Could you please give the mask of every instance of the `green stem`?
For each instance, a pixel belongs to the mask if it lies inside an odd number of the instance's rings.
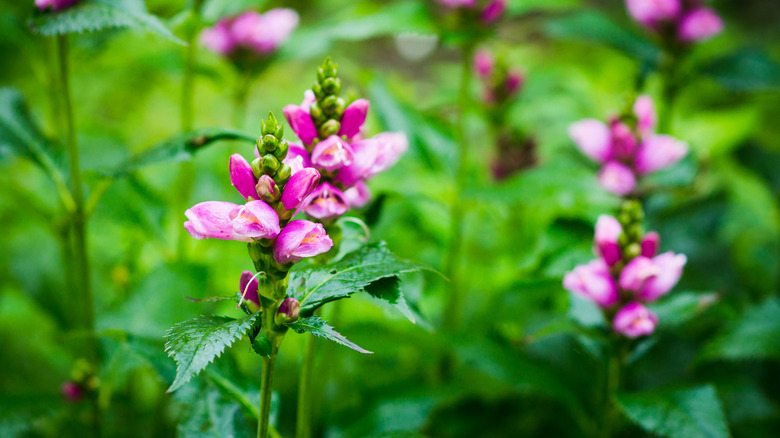
[[[455,329],[460,316],[462,304],[461,287],[459,268],[463,243],[463,226],[464,208],[461,198],[465,175],[468,151],[467,139],[465,127],[467,110],[469,105],[469,87],[471,79],[471,61],[474,48],[472,44],[468,43],[462,47],[462,59],[459,104],[459,112],[455,130],[458,146],[458,157],[455,178],[455,193],[451,207],[451,215],[450,248],[445,264],[445,275],[451,280],[451,290],[443,318],[443,327],[451,332]]]
[[[269,424],[271,404],[274,368],[276,359],[276,353],[272,353],[269,357],[263,357],[263,366],[261,388],[260,413],[257,436],[259,438],[267,438],[269,434]]]
[[[311,397],[312,389],[311,384],[314,365],[315,351],[316,344],[313,336],[306,336],[304,343],[304,353],[302,367],[300,372],[298,402],[297,409],[296,438],[310,438],[311,434]]]
[[[607,378],[605,387],[604,408],[605,415],[604,424],[604,438],[609,438],[614,435],[617,430],[619,415],[618,408],[615,403],[615,398],[620,388],[621,371],[624,359],[624,355],[622,345],[618,345],[619,340],[612,342],[610,346],[610,352],[608,360]]]

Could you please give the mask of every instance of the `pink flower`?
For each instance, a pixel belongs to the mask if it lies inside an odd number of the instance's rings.
[[[615,120],[610,124],[610,128],[612,143],[612,155],[621,159],[631,159],[636,151],[638,142],[634,133],[629,126],[622,122]]]
[[[234,39],[230,29],[231,24],[231,20],[227,19],[221,19],[213,27],[204,29],[200,36],[201,42],[208,48],[214,52],[223,56],[229,56],[236,47],[237,43]]]
[[[372,177],[388,169],[394,165],[408,148],[408,140],[404,133],[397,132],[383,132],[371,138],[377,142],[377,148],[376,157],[373,164],[368,171],[368,178]]]
[[[285,185],[284,190],[281,196],[281,201],[286,211],[299,208],[307,197],[317,188],[320,180],[320,174],[315,168],[305,168],[295,172]]]
[[[200,203],[185,211],[185,215],[189,220],[183,224],[192,237],[197,239],[214,238],[224,240],[233,240],[250,242],[254,239],[273,238],[280,232],[278,216],[274,210],[262,201],[250,201],[244,207],[229,202],[213,201],[208,201]]]
[[[658,321],[657,316],[644,306],[637,302],[632,302],[620,309],[615,316],[613,323],[613,327],[615,331],[630,338],[635,338],[653,333],[657,325]]]
[[[601,185],[607,190],[619,196],[624,196],[633,191],[636,186],[636,178],[632,170],[624,164],[615,161],[611,161],[604,165],[599,173],[598,177]]]
[[[248,300],[255,303],[259,306],[260,304],[258,292],[259,284],[253,273],[249,271],[243,271],[240,279],[239,292]]]
[[[84,396],[84,389],[78,384],[72,381],[65,381],[61,386],[60,390],[62,395],[67,402],[74,403],[80,401]]]
[[[347,212],[350,207],[344,197],[344,194],[337,188],[327,183],[322,183],[309,197],[305,202],[305,214],[322,221],[326,221],[337,218]]]
[[[307,257],[312,257],[329,251],[332,247],[333,243],[321,224],[305,220],[294,220],[287,224],[274,243],[274,249],[273,256],[275,261],[280,264],[295,263]]]
[[[438,0],[440,4],[446,7],[453,8],[466,7],[470,7],[475,6],[476,0]]]
[[[618,220],[611,216],[605,215],[601,215],[598,219],[595,228],[595,243],[597,252],[608,266],[614,266],[621,258],[620,247],[617,240],[622,232],[622,227]]]
[[[637,298],[646,302],[652,302],[669,292],[678,282],[682,274],[683,268],[687,261],[686,255],[680,254],[675,254],[671,252],[668,252],[655,256],[652,260],[657,267],[658,273],[647,280],[642,289],[638,291]]]
[[[491,24],[498,20],[503,14],[506,8],[506,0],[494,0],[486,6],[482,11],[480,19],[483,24]]]
[[[570,137],[582,152],[587,156],[599,163],[603,163],[611,159],[613,154],[611,140],[611,132],[609,127],[604,123],[595,119],[585,119],[571,124],[568,131]]]
[[[633,111],[638,120],[638,130],[642,136],[651,134],[655,131],[657,123],[657,116],[655,106],[653,100],[647,95],[640,95],[636,100],[633,107]]]
[[[640,146],[635,159],[635,168],[641,174],[647,174],[664,168],[676,163],[687,155],[688,151],[688,147],[686,143],[668,135],[656,135],[647,136]]]
[[[350,187],[362,179],[368,179],[370,171],[377,159],[380,147],[378,140],[372,138],[356,141],[351,144],[351,148],[353,152],[353,159],[351,164],[341,168],[336,176],[335,180],[345,187]]]
[[[277,312],[277,316],[285,320],[285,322],[291,322],[297,320],[299,316],[300,310],[300,302],[296,299],[292,297],[286,297],[279,306]]]
[[[268,175],[263,174],[259,179],[255,187],[256,187],[259,198],[264,201],[269,203],[277,200],[279,195],[279,190],[274,179]]]
[[[56,11],[68,8],[79,2],[81,0],[35,0],[35,5],[38,9],[43,11],[49,8]]]
[[[202,42],[210,49],[224,56],[230,56],[239,48],[247,49],[258,55],[263,56],[275,51],[289,36],[298,24],[298,14],[292,9],[279,8],[270,10],[263,14],[253,11],[249,11],[235,17],[221,19],[213,27],[205,29],[201,35]]]
[[[234,154],[230,156],[229,167],[231,183],[244,198],[245,200],[254,199],[260,199],[257,192],[256,183],[251,166],[244,157],[239,154]]]
[[[622,289],[636,293],[644,290],[647,283],[660,274],[660,269],[652,259],[640,256],[633,259],[625,266],[621,272],[619,280],[619,284]]]
[[[315,167],[326,169],[328,171],[333,171],[352,164],[353,160],[353,151],[349,144],[337,136],[333,135],[320,142],[315,146],[311,156],[311,160]]]
[[[233,229],[237,233],[255,239],[273,239],[280,233],[279,217],[273,208],[261,200],[247,202],[244,206],[234,208],[229,214]]]
[[[658,233],[653,231],[654,232],[648,232],[644,237],[641,243],[641,255],[645,257],[654,257],[657,253],[660,243],[660,237]]]
[[[476,52],[474,58],[474,67],[477,73],[482,79],[486,79],[492,76],[493,71],[495,62],[493,55],[487,50],[483,49]]]
[[[522,86],[525,80],[524,76],[521,72],[513,70],[514,71],[510,71],[506,79],[505,86],[506,92],[512,95],[518,92]]]
[[[358,99],[350,104],[344,111],[341,122],[341,126],[338,135],[341,136],[345,136],[349,139],[353,137],[359,133],[366,119],[368,110],[370,105],[369,101],[365,99]]]
[[[371,193],[366,183],[362,181],[358,181],[350,188],[344,191],[344,198],[351,208],[361,208],[369,202],[371,198]]]
[[[605,262],[600,259],[596,259],[585,265],[577,266],[574,270],[569,272],[564,276],[563,285],[566,289],[594,302],[602,307],[610,307],[616,303],[619,299],[618,291],[614,281]]]
[[[283,162],[291,167],[291,171],[293,175],[298,171],[304,168],[313,167],[309,157],[308,151],[302,146],[296,143],[290,143],[287,155]]]
[[[721,32],[724,26],[722,20],[715,11],[709,8],[699,7],[686,14],[679,22],[678,33],[679,38],[683,41],[689,42],[706,40]]]
[[[681,0],[626,0],[626,5],[629,13],[636,21],[649,28],[654,28],[660,23],[664,21],[670,21],[675,20],[681,9]]]
[[[294,105],[288,105],[284,107],[283,112],[291,127],[301,141],[307,145],[312,143],[315,138],[319,138],[316,127],[308,112],[308,107],[305,109],[302,107]]]

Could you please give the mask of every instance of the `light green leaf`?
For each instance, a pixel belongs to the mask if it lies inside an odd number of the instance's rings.
[[[741,360],[776,358],[780,358],[780,299],[773,297],[768,299],[760,305],[749,310],[734,324],[723,332],[706,347],[703,353],[704,357],[710,359]]]
[[[372,352],[364,349],[356,344],[350,341],[342,335],[337,332],[323,320],[316,316],[300,318],[296,321],[286,325],[299,333],[307,332],[315,336],[330,340],[345,346],[364,354],[372,354]]]
[[[728,438],[730,434],[722,408],[715,389],[709,385],[688,389],[655,393],[624,394],[617,396],[620,407],[628,418],[646,431],[662,436],[672,438]]]
[[[347,255],[339,261],[331,265],[291,271],[290,276],[291,294],[297,297],[301,303],[301,311],[308,316],[317,308],[328,302],[348,297],[356,292],[363,291],[368,286],[382,279],[396,277],[401,274],[430,269],[413,263],[396,258],[386,247],[384,243],[380,242],[365,246]],[[374,286],[372,296],[403,306],[406,302],[400,303],[403,298],[395,283],[397,294],[388,290],[388,283]],[[302,290],[295,290],[301,282],[304,286]]]
[[[156,17],[148,13],[143,0],[84,0],[76,5],[62,11],[55,12],[49,11],[37,12],[30,22],[31,28],[36,32],[45,36],[63,35],[71,33],[81,33],[116,28],[131,28],[140,29],[163,37],[182,45],[187,45],[177,37]]]
[[[167,340],[165,348],[169,356],[173,357],[177,364],[177,375],[168,392],[172,392],[181,387],[201,371],[237,339],[244,335],[251,326],[257,314],[240,319],[212,316],[202,316],[196,319],[177,324],[168,331],[165,336]]]

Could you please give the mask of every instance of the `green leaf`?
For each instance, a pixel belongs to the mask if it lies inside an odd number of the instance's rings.
[[[711,78],[728,90],[738,92],[777,91],[780,87],[780,66],[761,50],[748,48],[737,51],[715,59],[703,66],[702,73]]]
[[[300,318],[296,321],[286,325],[299,333],[307,332],[315,336],[330,340],[345,346],[364,354],[372,354],[372,352],[364,349],[356,344],[350,341],[336,331],[323,320],[316,316]]]
[[[203,316],[193,320],[177,324],[168,331],[165,336],[167,340],[165,348],[168,353],[177,362],[177,373],[176,378],[167,392],[172,392],[184,385],[221,354],[223,350],[243,335],[251,326],[257,314],[240,319],[212,316]]]
[[[656,393],[622,394],[617,396],[620,407],[629,419],[647,431],[662,436],[672,438],[725,438],[730,436],[725,417],[714,387],[706,385],[694,388]]]
[[[734,324],[723,332],[706,347],[703,353],[705,358],[714,359],[737,360],[780,358],[780,299],[773,297],[768,299],[760,305],[749,310]]]
[[[348,297],[356,292],[363,291],[368,286],[382,279],[393,277],[406,273],[429,269],[413,263],[396,258],[386,247],[384,242],[367,245],[347,255],[342,259],[334,264],[291,272],[290,284],[291,294],[297,297],[301,303],[301,311],[308,316],[317,308],[328,302]],[[374,297],[387,300],[392,304],[405,305],[400,302],[403,298],[395,283],[397,294],[387,289],[390,284],[386,282],[380,285],[376,285],[369,289]],[[298,283],[303,283],[304,287],[303,291],[295,291]]]
[[[148,166],[165,162],[177,162],[191,159],[195,153],[216,142],[224,140],[242,140],[253,143],[256,139],[250,136],[231,129],[219,128],[206,128],[178,135],[163,141],[131,157],[112,170],[103,170],[99,172],[113,178],[118,178],[126,175],[131,172]]]
[[[85,0],[72,7],[58,12],[47,11],[38,13],[31,19],[30,26],[36,32],[45,36],[63,35],[71,33],[81,33],[116,28],[129,28],[140,29],[163,37],[182,45],[187,45],[177,37],[156,17],[148,13],[143,0]]]
[[[658,47],[611,21],[604,14],[590,11],[570,15],[549,21],[546,27],[546,33],[554,38],[579,42],[589,42],[613,48],[619,50],[649,66],[657,66],[661,60],[662,52]]]
[[[659,319],[660,327],[664,329],[674,328],[687,322],[699,315],[718,301],[718,296],[714,293],[676,292],[660,301],[650,305],[650,309],[655,312]]]
[[[250,436],[252,432],[250,425],[238,404],[224,396],[215,387],[197,392],[192,399],[192,403],[185,412],[185,416],[178,426],[176,436],[183,438],[230,438],[242,436]]]
[[[387,305],[395,309],[410,321],[416,324],[421,318],[419,314],[409,306],[409,305],[400,289],[401,281],[400,277],[396,276],[385,277],[369,284],[364,289],[369,295],[382,305]]]

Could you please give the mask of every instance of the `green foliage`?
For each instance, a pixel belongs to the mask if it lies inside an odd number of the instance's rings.
[[[303,314],[310,315],[314,310],[326,303],[343,298],[364,290],[368,291],[373,297],[387,301],[404,315],[415,321],[399,288],[398,275],[429,269],[397,258],[389,251],[384,242],[367,245],[350,253],[340,260],[330,265],[319,267],[307,267],[291,271],[290,280],[291,294],[300,301]]]
[[[235,341],[241,337],[248,331],[258,314],[253,314],[240,319],[212,316],[202,316],[196,319],[180,323],[171,328],[166,334],[167,341],[165,348],[168,353],[177,362],[177,375],[167,392],[172,392],[181,387],[201,371]]]
[[[317,316],[301,317],[296,321],[286,325],[300,334],[306,332],[315,336],[330,340],[364,354],[372,354],[372,352],[365,349],[350,341],[342,335],[337,332],[323,320]]]
[[[780,358],[780,307],[780,300],[773,297],[745,312],[740,319],[734,322],[731,327],[727,328],[708,344],[703,353],[704,357],[710,359],[733,360],[742,360]]]
[[[701,69],[703,74],[710,77],[729,91],[742,92],[777,91],[780,87],[780,67],[776,62],[769,58],[768,54],[761,50],[748,48],[736,51],[716,58],[703,65]]]
[[[59,12],[38,12],[29,24],[35,32],[45,36],[50,36],[97,31],[106,29],[121,28],[127,28],[138,29],[158,35],[182,45],[186,44],[177,37],[156,17],[147,12],[144,0],[83,0],[78,4]]]
[[[629,394],[619,395],[618,400],[621,408],[628,418],[649,432],[670,438],[726,438],[731,437],[721,405],[715,390],[712,386],[707,385],[689,389],[652,393]]]

